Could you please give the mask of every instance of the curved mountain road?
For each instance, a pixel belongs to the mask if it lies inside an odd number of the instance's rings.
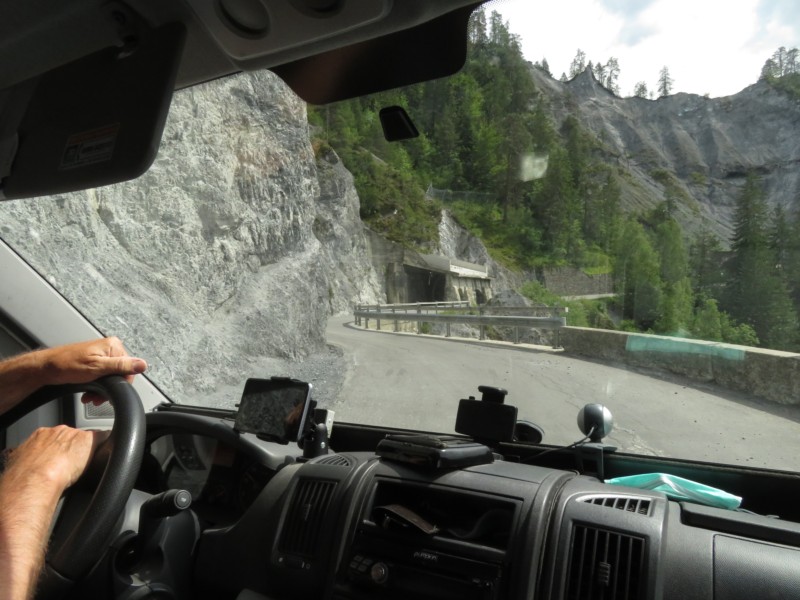
[[[582,437],[575,422],[579,408],[589,402],[604,403],[614,414],[615,428],[606,441],[625,451],[796,471],[800,436],[800,408],[775,405],[710,385],[705,385],[667,374],[646,373],[575,358],[540,347],[488,344],[409,334],[369,331],[353,326],[351,316],[330,318],[327,341],[343,349],[348,372],[334,409],[338,420],[444,432],[452,432],[459,399],[478,395],[477,386],[484,384],[508,389],[507,402],[519,407],[519,418],[535,422],[545,429],[545,443],[558,445],[571,443]]]

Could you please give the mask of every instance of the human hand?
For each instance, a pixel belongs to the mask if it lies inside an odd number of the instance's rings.
[[[103,376],[113,374],[123,375],[131,383],[134,375],[144,372],[148,366],[143,359],[129,356],[122,343],[116,336],[102,339],[93,340],[51,348],[42,351],[45,355],[45,373],[49,384],[82,383],[93,381]]]
[[[108,432],[80,430],[63,425],[50,428],[39,428],[19,446],[12,451],[4,475],[14,480],[19,477],[54,490],[59,494],[76,482],[86,469],[97,445],[107,437]]]
[[[103,339],[77,343],[44,350],[45,356],[45,372],[50,384],[81,383],[93,381],[103,376],[113,374],[123,375],[130,384],[133,380],[134,375],[146,371],[147,363],[142,359],[129,356],[122,343],[116,336]],[[92,402],[97,405],[105,401],[100,395],[88,393],[81,398],[84,403]]]
[[[51,523],[59,500],[65,489],[77,481],[88,465],[96,445],[105,437],[105,433],[77,430],[63,425],[53,428],[40,428],[11,453],[7,466],[0,480],[0,528],[3,534],[0,538],[0,589],[2,598],[33,598],[35,584],[41,572]]]
[[[109,338],[95,340],[39,350],[15,356],[0,362],[0,414],[4,413],[42,386],[72,383],[77,384],[89,382],[106,375],[117,374],[124,376],[131,383],[134,375],[146,371],[147,363],[140,358],[130,357],[119,339],[115,337]],[[95,394],[85,394],[82,401],[100,404],[106,400]]]

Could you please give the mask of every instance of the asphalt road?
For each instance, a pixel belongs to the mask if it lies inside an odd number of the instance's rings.
[[[797,471],[800,465],[800,409],[771,403],[709,385],[699,384],[673,375],[640,372],[570,357],[547,349],[529,346],[491,345],[427,336],[368,331],[352,326],[352,318],[338,317],[329,320],[328,341],[343,349],[347,371],[335,408],[337,420],[452,433],[459,399],[473,395],[480,398],[477,387],[483,384],[506,388],[509,392],[506,402],[518,406],[520,419],[531,420],[545,429],[545,443],[557,445],[573,443],[582,436],[576,424],[577,413],[586,402],[604,403],[613,413],[616,428],[606,440],[623,451]]]

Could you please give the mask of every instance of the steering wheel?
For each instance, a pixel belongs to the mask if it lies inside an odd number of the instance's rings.
[[[103,554],[112,532],[133,488],[142,460],[145,443],[145,416],[139,396],[131,385],[121,376],[108,376],[91,383],[43,387],[0,417],[0,430],[3,430],[29,412],[56,398],[87,391],[96,393],[109,400],[114,410],[114,424],[108,439],[97,447],[93,461],[77,485],[97,477],[99,481],[90,494],[67,493],[54,534],[52,535],[44,569],[39,582],[37,598],[57,598],[64,595],[73,585],[86,575]],[[76,515],[66,526],[62,527],[65,515]]]

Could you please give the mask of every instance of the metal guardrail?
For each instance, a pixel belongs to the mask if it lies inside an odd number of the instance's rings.
[[[514,331],[514,343],[519,343],[519,328],[540,329],[554,329],[556,334],[553,347],[560,347],[558,330],[566,325],[567,307],[534,306],[530,307],[473,307],[465,302],[437,302],[433,303],[399,304],[389,305],[357,305],[354,311],[355,325],[369,328],[369,319],[375,319],[377,330],[381,330],[383,321],[393,322],[393,331],[399,331],[399,322],[416,322],[416,334],[421,333],[423,323],[442,323],[446,324],[445,337],[450,337],[452,324],[467,324],[479,327],[479,336],[481,340],[486,339],[486,326],[495,326],[512,327]],[[549,312],[548,316],[531,316],[530,312]],[[528,314],[497,315],[496,311]]]

